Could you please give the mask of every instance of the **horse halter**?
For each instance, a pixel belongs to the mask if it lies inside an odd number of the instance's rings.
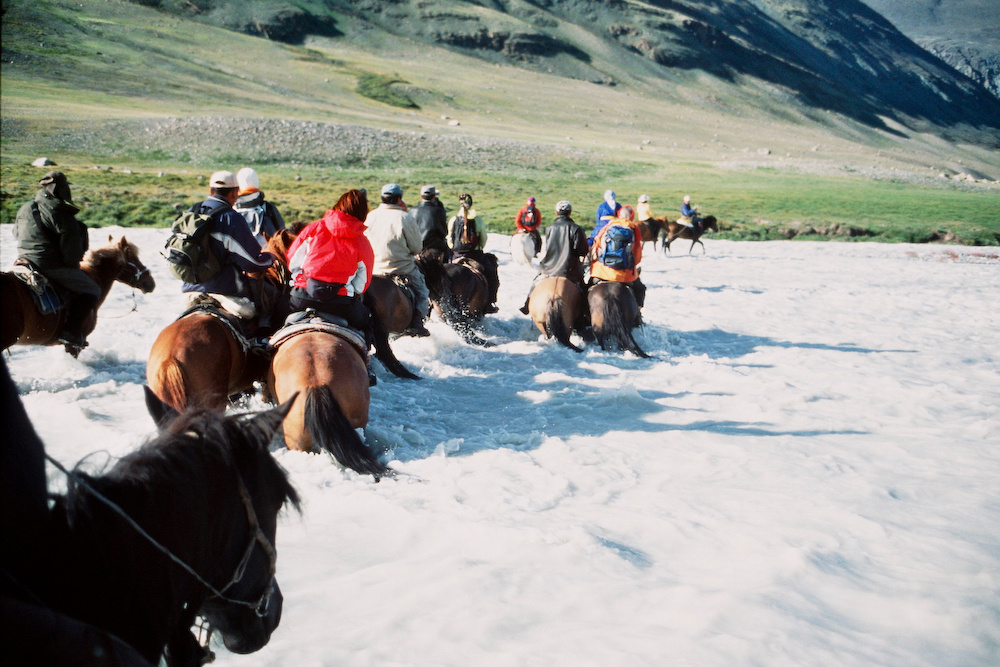
[[[143,278],[151,273],[148,267],[142,266],[130,259],[126,259],[124,265],[118,274],[118,280],[134,288],[138,288]]]
[[[240,496],[246,512],[251,534],[249,541],[242,557],[236,568],[230,581],[222,589],[217,591],[210,587],[213,592],[213,597],[229,603],[252,608],[258,617],[266,616],[271,598],[274,592],[276,573],[276,551],[261,528],[248,491],[241,475],[237,472],[237,478]],[[258,544],[268,559],[269,576],[267,584],[256,602],[238,600],[226,597],[224,593],[231,587],[239,582],[244,575],[254,549]]]

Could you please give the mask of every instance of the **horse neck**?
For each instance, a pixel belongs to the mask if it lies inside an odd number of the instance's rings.
[[[116,280],[120,269],[119,255],[91,254],[79,267],[100,287],[101,293],[97,306],[101,305],[107,297],[113,284]]]

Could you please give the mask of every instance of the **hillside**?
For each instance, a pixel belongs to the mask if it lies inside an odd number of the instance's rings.
[[[589,0],[510,2],[271,0],[173,2],[169,0],[6,0],[2,25],[2,150],[5,208],[31,186],[30,176],[12,168],[45,154],[66,168],[196,173],[222,165],[269,165],[289,185],[283,196],[306,216],[325,204],[326,188],[387,178],[473,188],[504,221],[526,188],[546,197],[592,197],[611,185],[646,192],[658,202],[674,201],[685,192],[709,193],[729,220],[877,224],[884,219],[879,200],[919,200],[917,219],[931,224],[1000,227],[985,203],[1000,179],[1000,103],[908,41],[877,15],[856,2],[593,2]],[[177,202],[171,190],[152,183],[121,193],[124,219],[149,218],[144,202],[154,194],[163,210]],[[960,201],[854,186],[859,180],[974,194]],[[114,192],[113,178],[87,185]],[[816,176],[804,201],[802,175]],[[325,185],[300,192],[299,178]],[[941,238],[936,227],[912,238]],[[890,212],[903,225],[909,216],[902,209]]]
[[[905,2],[890,0],[865,0],[866,4],[882,14],[911,39],[987,89],[1000,99],[1000,8],[994,0],[909,0]]]

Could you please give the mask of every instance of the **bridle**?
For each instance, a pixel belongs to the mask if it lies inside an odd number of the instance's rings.
[[[117,279],[133,288],[138,288],[142,280],[151,273],[148,267],[141,266],[135,261],[125,258],[125,263],[118,274]]]
[[[246,512],[251,534],[248,545],[229,582],[220,590],[207,581],[190,566],[172,553],[169,549],[156,540],[119,506],[94,488],[73,471],[67,470],[63,465],[46,453],[45,458],[74,482],[85,489],[113,511],[119,515],[143,537],[155,547],[187,572],[212,593],[211,599],[218,599],[226,603],[252,609],[258,617],[265,617],[275,588],[276,560],[276,551],[261,528],[248,491],[241,474],[236,470],[236,474],[240,496]],[[231,598],[225,595],[226,591],[241,580],[244,575],[254,548],[258,543],[268,559],[269,575],[267,584],[256,602]]]

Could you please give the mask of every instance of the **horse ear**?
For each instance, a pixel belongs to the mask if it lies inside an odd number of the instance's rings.
[[[108,242],[109,244],[113,242],[114,241],[113,236],[114,235],[109,234],[108,238]]]
[[[274,435],[288,413],[298,395],[297,391],[288,401],[276,407],[253,416],[250,420],[261,427],[264,432],[268,435],[268,440],[273,439]]]

